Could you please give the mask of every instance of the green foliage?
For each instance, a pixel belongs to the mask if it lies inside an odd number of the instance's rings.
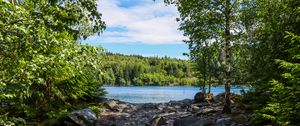
[[[249,60],[247,53],[247,48],[252,44],[248,40],[248,35],[250,31],[249,25],[250,23],[246,18],[253,16],[248,12],[252,7],[251,1],[243,0],[237,0],[229,1],[230,6],[229,9],[230,11],[227,15],[226,8],[228,1],[224,0],[219,1],[201,0],[165,0],[166,3],[170,4],[172,3],[177,5],[180,13],[180,18],[177,19],[181,22],[179,29],[184,31],[184,35],[190,39],[184,41],[190,46],[190,53],[189,55],[196,65],[195,69],[199,72],[199,78],[203,78],[206,82],[209,78],[213,78],[218,81],[223,81],[223,77],[227,76],[224,71],[228,71],[228,65],[233,74],[233,83],[240,84],[246,83],[249,80],[242,78],[246,73],[243,63]],[[230,26],[226,29],[226,20],[230,22]],[[224,35],[226,30],[230,30],[229,36]],[[229,38],[230,44],[226,44],[227,37]]]
[[[180,17],[177,21],[181,21],[180,30],[184,30],[184,35],[190,39],[185,42],[190,45],[190,55],[192,60],[196,63],[196,67],[200,80],[206,81],[206,77],[212,77],[221,80],[225,77],[228,85],[232,82],[234,84],[242,84],[249,83],[254,85],[253,89],[245,94],[244,101],[250,104],[248,107],[255,111],[254,122],[258,125],[300,125],[298,122],[300,113],[299,106],[299,81],[299,66],[300,58],[299,53],[300,17],[300,0],[202,0],[164,0],[168,4],[176,4],[180,13]],[[210,50],[214,43],[218,43],[214,50]],[[209,65],[216,62],[221,64],[221,66],[215,65]],[[216,72],[221,70],[225,71],[223,75]],[[226,57],[220,60],[216,57]],[[217,74],[212,74],[214,70]],[[289,32],[286,38],[286,32]],[[212,53],[215,57],[211,57]]]
[[[108,85],[124,86],[133,85],[160,85],[164,86],[171,85],[197,85],[197,79],[193,77],[193,73],[191,71],[191,63],[185,60],[173,59],[165,57],[163,58],[158,58],[152,57],[148,58],[140,56],[130,56],[108,53],[106,53],[101,56],[106,60],[102,62],[102,67],[103,71],[102,78],[102,83]]]
[[[294,85],[299,85],[299,74],[296,72],[298,68],[299,59],[295,58],[299,53],[299,42],[297,35],[300,35],[299,26],[300,28],[299,7],[300,4],[298,0],[287,0],[283,1],[279,0],[259,0],[253,1],[252,8],[254,14],[248,18],[250,24],[253,30],[249,35],[253,36],[247,41],[251,41],[252,43],[247,50],[248,54],[246,58],[248,62],[244,64],[247,74],[247,78],[255,82],[255,86],[253,91],[249,92],[245,101],[249,103],[251,108],[255,111],[254,121],[258,125],[276,124],[279,125],[298,125],[296,120],[299,115],[299,110],[297,106],[299,99],[295,97],[300,95],[298,93],[299,87]],[[290,32],[287,37],[286,31]],[[294,81],[298,79],[298,82]]]
[[[270,82],[271,88],[271,98],[267,105],[257,112],[256,117],[253,119],[259,123],[272,122],[281,125],[299,125],[300,105],[300,63],[299,64],[300,58],[300,36],[295,35],[289,32],[287,37],[290,41],[291,48],[286,50],[289,54],[289,61],[281,60],[276,60],[280,68],[284,69],[281,80],[273,80]]]
[[[99,90],[100,82],[100,69],[98,65],[100,64],[99,53],[103,49],[100,47],[96,47],[80,45],[79,40],[95,33],[101,33],[105,26],[103,21],[101,21],[101,14],[97,12],[97,5],[95,0],[81,0],[75,1],[71,0],[61,1],[44,0],[36,1],[29,0],[15,1],[6,1],[0,0],[0,91],[0,102],[3,106],[0,114],[7,113],[15,116],[19,115],[26,118],[38,117],[39,118],[47,118],[54,111],[71,104],[73,101],[94,95],[99,96],[103,95],[103,90]]]
[[[239,58],[238,50],[232,50],[239,45],[250,44],[247,42],[249,27],[249,23],[245,20],[252,1],[246,0],[164,0],[168,4],[175,4],[178,8],[180,15],[178,19],[181,23],[179,29],[183,31],[188,38],[189,39],[184,41],[189,45],[191,59],[193,59],[196,63],[196,69],[200,74],[198,77],[202,78],[202,90],[205,94],[205,86],[213,77],[225,85],[225,102],[223,110],[224,113],[230,113],[230,85],[233,83],[239,83],[238,76],[234,75],[235,79],[232,78],[232,74],[243,74],[237,69],[231,67],[237,67],[238,65],[233,65]]]
[[[0,115],[0,125],[3,126],[26,126],[26,123],[24,119],[20,118],[12,117],[8,117],[5,115]]]
[[[282,70],[275,61],[277,59],[287,60],[289,54],[284,50],[290,49],[289,40],[283,38],[286,36],[285,32],[288,31],[296,34],[300,34],[299,27],[299,0],[284,0],[286,1],[278,0],[258,0],[253,2],[253,11],[255,14],[251,17],[247,19],[252,22],[250,27],[254,28],[253,29],[251,34],[252,38],[248,40],[253,43],[249,47],[249,52],[251,55],[246,69],[249,71],[250,77],[256,81],[255,83],[259,86],[263,86],[271,80],[280,78]]]
[[[202,46],[194,47],[194,48],[189,55],[192,61],[194,61],[193,68],[197,77],[199,78],[201,89],[204,93],[205,91],[205,86],[207,85],[211,86],[211,84],[216,83],[222,83],[223,81],[224,73],[223,75],[224,67],[221,62],[222,62],[220,56],[220,48],[218,44],[219,43],[214,43],[210,45]],[[197,50],[194,49],[197,48]],[[211,90],[207,91],[210,92],[210,91]]]

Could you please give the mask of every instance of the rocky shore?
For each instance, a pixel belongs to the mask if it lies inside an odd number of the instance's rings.
[[[181,101],[171,101],[167,103],[151,103],[137,104],[122,102],[117,100],[109,99],[103,101],[98,104],[105,107],[97,114],[90,109],[86,109],[75,111],[69,114],[68,119],[63,121],[62,124],[72,126],[70,125],[91,126],[241,126],[250,125],[249,114],[245,110],[245,108],[243,104],[238,101],[235,97],[231,100],[232,104],[232,114],[223,114],[222,111],[223,104],[224,94],[220,94],[215,96],[211,102],[207,102],[195,103],[195,101],[190,99],[186,99]]]

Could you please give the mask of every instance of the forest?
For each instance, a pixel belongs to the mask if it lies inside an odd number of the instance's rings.
[[[87,106],[95,110],[99,108],[86,103],[89,99],[103,97],[106,93],[100,86],[107,85],[123,86],[132,85],[198,85],[206,95],[205,86],[217,83],[225,86],[225,98],[222,113],[231,114],[230,85],[246,84],[252,87],[250,91],[242,95],[241,99],[251,113],[251,121],[253,125],[298,126],[300,118],[300,9],[300,0],[164,0],[166,5],[175,4],[180,14],[177,20],[180,24],[179,28],[187,38],[184,42],[189,46],[189,60],[183,60],[167,58],[146,58],[139,56],[127,56],[118,54],[104,53],[103,47],[99,47],[81,44],[83,40],[92,35],[100,35],[104,32],[106,26],[101,13],[97,11],[97,0],[0,0],[0,125],[25,125],[27,121],[38,121],[49,120],[48,125],[74,110]]]
[[[163,58],[155,57],[144,57],[136,55],[129,55],[131,56],[126,55],[109,53],[103,53],[100,57],[105,60],[101,62],[101,69],[103,73],[101,77],[101,82],[103,85],[118,86],[155,86],[153,85],[160,86],[173,86],[177,85],[196,86],[198,83],[198,78],[194,77],[194,73],[192,72],[193,66],[191,62],[187,60],[174,59],[167,57],[161,57]]]

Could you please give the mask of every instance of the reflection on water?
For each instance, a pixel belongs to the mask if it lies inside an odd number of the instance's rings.
[[[116,99],[127,102],[136,103],[155,103],[168,102],[171,100],[175,100],[192,99],[197,92],[199,92],[199,87],[178,86],[133,86],[131,87],[104,87],[108,93],[106,96],[107,98]],[[211,88],[211,92],[215,95],[224,92],[224,86],[216,86],[218,87],[213,87]],[[247,88],[245,87],[232,87],[231,90],[232,93],[240,93],[240,90],[245,89]]]

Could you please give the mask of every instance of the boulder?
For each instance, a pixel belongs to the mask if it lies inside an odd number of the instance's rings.
[[[203,118],[198,121],[190,125],[191,126],[210,126],[215,122],[210,118]]]
[[[197,113],[197,115],[206,114],[216,112],[218,111],[214,108],[204,108],[200,110],[201,111]]]
[[[183,104],[188,105],[193,103],[193,100],[189,99],[185,99],[181,101]]]
[[[221,93],[213,97],[213,100],[218,103],[219,102],[224,102],[225,98],[225,92],[224,92],[222,93]],[[230,99],[231,103],[239,102],[240,96],[240,95],[232,93],[230,95]]]
[[[201,92],[200,92],[196,93],[196,95],[194,96],[194,100],[196,104],[197,103],[205,102],[205,94]]]
[[[166,108],[166,104],[162,103],[164,104],[159,104],[156,108],[161,111],[162,110]]]
[[[225,94],[225,92],[224,92],[222,93],[221,93],[213,97],[213,100],[218,103],[221,102],[219,103],[224,102]]]
[[[131,107],[127,104],[123,103],[124,104],[120,104],[114,108],[119,112],[124,112],[122,111],[128,108],[129,108]]]
[[[199,112],[200,111],[200,107],[198,105],[194,104],[192,104],[188,109],[188,111],[195,113],[195,112]]]
[[[233,124],[233,122],[231,118],[227,117],[228,118],[223,118],[217,119],[216,124],[216,126],[229,126]]]
[[[192,116],[190,116],[183,118],[175,119],[174,124],[174,126],[190,126],[196,122],[200,120],[198,119],[197,118]]]
[[[109,100],[104,103],[104,104],[108,109],[112,110],[116,110],[117,104],[118,104],[117,101],[113,100]]]
[[[151,103],[148,103],[144,104],[141,106],[144,110],[149,109],[157,109],[157,104]]]
[[[200,119],[192,116],[188,116],[190,117],[176,119],[174,122],[174,126],[210,126],[214,123],[213,119],[209,118],[202,118]]]
[[[167,123],[167,119],[166,121],[165,117],[159,116],[154,117],[151,121],[151,126],[160,126],[168,124]]]
[[[68,118],[69,118],[78,125],[83,126],[91,126],[95,125],[95,123],[97,119],[96,114],[90,109],[86,108],[86,109],[79,110],[71,112],[68,116]]]

